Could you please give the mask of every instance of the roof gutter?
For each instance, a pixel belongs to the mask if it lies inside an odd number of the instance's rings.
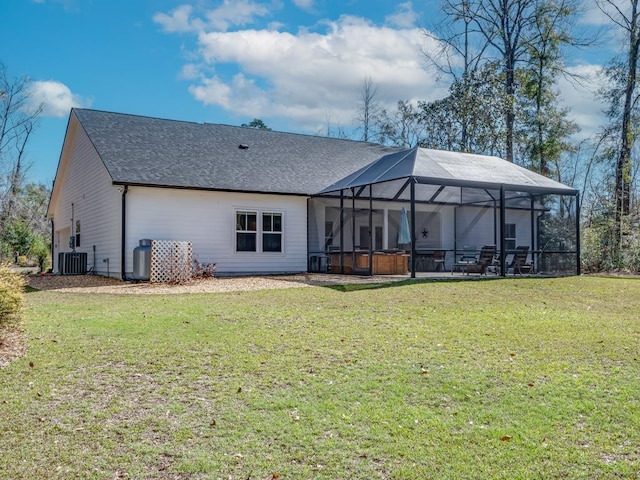
[[[112,181],[112,185],[121,186],[127,185],[133,187],[159,188],[184,190],[217,192],[236,193],[262,194],[304,197],[310,197],[316,195],[313,193],[299,192],[290,192],[250,190],[243,189],[223,188],[204,187],[161,184],[157,184],[137,182],[125,182],[120,180]]]
[[[126,248],[126,198],[128,191],[128,185],[124,185],[122,191],[122,195],[121,230],[121,277],[123,281],[126,281],[126,258],[125,254]]]

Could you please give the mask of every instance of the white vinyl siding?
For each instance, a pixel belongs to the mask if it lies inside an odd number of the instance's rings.
[[[75,251],[87,253],[87,267],[97,273],[106,275],[107,271],[112,276],[120,277],[120,246],[121,230],[120,215],[121,195],[117,187],[113,186],[105,167],[83,129],[78,127],[76,120],[72,117],[61,160],[61,166],[57,174],[56,183],[58,190],[52,203],[50,211],[54,221],[54,271],[58,270],[58,253],[71,251],[69,244],[69,236],[73,235],[80,240],[80,245]],[[81,232],[77,229],[81,224]]]
[[[307,268],[307,197],[286,195],[254,194],[234,192],[217,192],[141,187],[130,187],[127,197],[127,230],[126,251],[127,271],[131,272],[133,250],[141,239],[192,241],[194,257],[203,263],[216,263],[218,272],[224,274],[304,272]],[[237,212],[258,212],[258,222],[262,222],[261,212],[280,213],[283,221],[282,252],[261,252],[262,239],[258,239],[256,251],[236,251]]]
[[[494,220],[499,223],[499,212],[494,212],[493,208],[459,207],[457,211],[457,234],[458,248],[461,249],[463,245],[473,245],[479,249],[484,245],[496,245],[499,250],[500,234],[500,228],[494,226]],[[531,211],[508,209],[506,213],[507,235],[515,234],[515,237],[507,237],[507,250],[511,249],[510,245],[514,245],[517,237],[517,244],[530,245],[531,239]]]

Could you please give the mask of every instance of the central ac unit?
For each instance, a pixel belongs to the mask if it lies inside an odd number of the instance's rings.
[[[65,275],[83,275],[87,273],[87,252],[60,252],[59,254],[58,269],[60,274]]]

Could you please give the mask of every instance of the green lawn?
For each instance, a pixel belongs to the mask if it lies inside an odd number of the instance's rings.
[[[312,288],[237,293],[160,296],[83,295],[48,292],[28,292],[25,319],[29,348],[26,356],[0,371],[0,478],[5,479],[326,479],[575,479],[640,478],[640,278],[575,277],[554,279],[498,279],[462,282],[430,282],[360,287]]]

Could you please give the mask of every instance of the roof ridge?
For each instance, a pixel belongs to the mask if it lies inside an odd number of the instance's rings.
[[[128,113],[88,108],[83,108],[73,107],[71,111],[78,111],[83,112],[83,111],[96,113],[103,114],[108,114],[122,116],[132,117],[144,119],[155,120],[160,120],[169,122],[184,123],[198,125],[202,125],[202,123],[191,121],[165,118],[139,114]]]
[[[310,133],[273,130],[266,130],[256,129],[239,125],[235,125],[223,123],[207,122],[209,121],[199,122],[147,115],[118,112],[98,109],[73,107],[71,111],[82,112],[91,112],[101,114],[105,114],[123,116],[144,119],[187,124],[205,127],[209,126],[220,127],[225,127],[237,129],[241,129],[256,132],[262,132],[266,134],[292,135],[297,136],[330,140],[334,142],[340,141],[373,146],[381,146],[389,148],[399,148],[397,147],[388,147],[382,144],[378,143],[355,139],[324,136]]]

